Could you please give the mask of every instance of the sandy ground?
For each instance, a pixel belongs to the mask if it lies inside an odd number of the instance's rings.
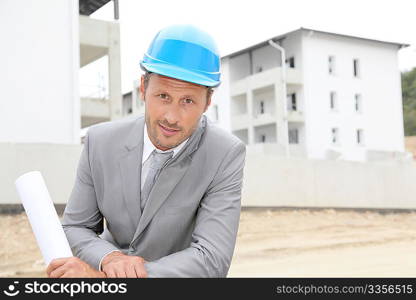
[[[242,212],[240,226],[234,258],[229,273],[229,277],[416,277],[416,213],[387,213],[328,210],[251,210]],[[0,277],[45,277],[41,255],[25,215],[0,215]]]

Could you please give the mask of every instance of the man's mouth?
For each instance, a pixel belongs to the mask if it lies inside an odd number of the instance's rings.
[[[160,124],[158,124],[161,129],[162,133],[167,136],[171,136],[175,134],[179,131],[181,130],[175,129],[171,129]]]

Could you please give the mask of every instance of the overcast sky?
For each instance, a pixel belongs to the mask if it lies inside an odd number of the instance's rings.
[[[399,51],[399,66],[402,71],[416,67],[416,0],[300,0],[257,0],[253,1],[235,0],[208,0],[204,1],[192,0],[156,0],[150,1],[128,0],[119,0],[121,37],[122,82],[123,93],[132,90],[132,81],[140,75],[139,62],[153,37],[160,29],[171,24],[184,23],[190,23],[198,26],[213,35],[218,44],[221,55],[225,55],[281,34],[303,27],[343,34],[408,44],[412,46]],[[81,76],[81,84],[92,84],[97,81],[97,67],[91,67],[82,71]],[[112,1],[91,16],[95,18],[106,19],[113,19],[113,6]],[[106,64],[101,61],[101,69]]]

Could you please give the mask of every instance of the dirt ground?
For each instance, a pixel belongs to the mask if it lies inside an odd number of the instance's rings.
[[[248,210],[242,212],[237,242],[232,264],[228,276],[233,277],[416,277],[416,212],[395,213],[331,210],[303,210]],[[25,215],[0,215],[0,277],[45,277],[43,261],[29,224]]]

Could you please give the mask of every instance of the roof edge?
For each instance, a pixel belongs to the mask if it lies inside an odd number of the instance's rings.
[[[330,32],[302,27],[299,28],[280,35],[276,36],[242,49],[237,51],[233,52],[221,57],[222,59],[225,58],[236,56],[245,52],[259,48],[267,45],[269,40],[275,40],[273,41],[282,40],[287,36],[295,33],[301,31],[311,31],[320,33],[325,34],[338,36],[342,37],[351,38],[376,42],[395,45],[399,46],[399,49],[404,48],[410,46],[410,44],[394,42],[385,41],[374,39],[355,36],[349,35]]]

